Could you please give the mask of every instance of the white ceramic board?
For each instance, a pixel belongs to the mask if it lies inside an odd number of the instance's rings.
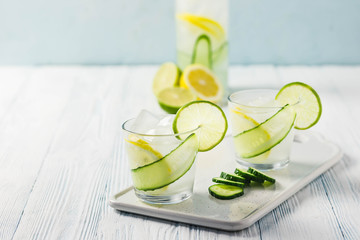
[[[341,159],[342,153],[338,146],[322,138],[321,135],[307,131],[303,132],[299,131],[296,135],[290,158],[290,162],[288,166],[279,170],[267,171],[267,174],[277,179],[275,184],[266,186],[259,184],[254,184],[244,189],[244,195],[238,198],[231,200],[219,200],[209,195],[208,191],[208,187],[214,183],[211,181],[212,177],[219,176],[221,171],[233,172],[235,168],[240,166],[235,161],[231,136],[227,136],[220,145],[208,152],[198,154],[196,170],[196,178],[194,186],[194,193],[191,198],[181,203],[172,205],[152,205],[141,202],[135,195],[132,186],[111,197],[109,201],[110,206],[118,210],[185,223],[231,231],[241,230],[248,227],[275,208],[284,201],[327,170]]]

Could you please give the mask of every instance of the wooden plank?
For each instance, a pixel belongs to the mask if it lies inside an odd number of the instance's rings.
[[[106,190],[112,168],[112,164],[115,136],[119,129],[119,119],[121,111],[117,110],[121,103],[121,89],[124,73],[123,69],[108,72],[101,68],[80,68],[75,70],[68,69],[63,71],[69,72],[73,85],[70,94],[62,97],[66,99],[66,104],[58,120],[58,124],[50,147],[44,159],[44,163],[34,186],[15,235],[15,239],[33,238],[42,239],[64,238],[77,239],[83,239],[94,238],[97,234],[98,221],[107,207],[106,198]],[[52,78],[52,73],[45,78]],[[41,100],[47,101],[47,97]]]
[[[66,101],[64,100],[70,91],[71,81],[49,81],[41,76],[44,74],[42,67],[30,71],[26,69],[19,68],[18,70],[10,69],[11,74],[9,76],[9,71],[1,72],[1,86],[11,86],[12,82],[16,84],[8,89],[14,94],[10,99],[9,104],[2,113],[2,117],[0,125],[0,187],[1,191],[0,206],[0,216],[1,222],[0,239],[11,239],[20,222],[37,178],[43,164],[45,156],[51,143],[57,123],[57,119]]]

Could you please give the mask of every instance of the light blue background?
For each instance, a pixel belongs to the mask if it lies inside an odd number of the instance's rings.
[[[20,64],[156,64],[175,59],[174,0],[30,0],[0,0],[0,65]],[[230,62],[238,64],[360,64],[360,0],[230,0]]]

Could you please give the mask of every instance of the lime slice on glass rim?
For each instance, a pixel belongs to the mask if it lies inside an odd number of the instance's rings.
[[[164,89],[171,87],[177,86],[179,82],[179,79],[181,74],[180,70],[175,63],[169,62],[162,64],[155,75],[154,79],[153,80],[153,87],[152,85],[153,92],[156,96]]]
[[[306,84],[301,82],[292,82],[282,87],[278,93],[275,98],[277,100],[281,103],[285,105],[286,104],[292,105],[297,114],[297,115],[294,127],[299,130],[304,130],[309,128],[316,124],[319,120],[322,112],[322,106],[319,95],[317,93],[313,88]]]
[[[179,108],[188,103],[197,99],[197,97],[188,89],[177,87],[171,87],[165,89],[161,91],[160,92],[157,97],[158,102],[161,108],[168,113],[173,114],[177,112]]]
[[[196,134],[199,140],[199,151],[203,152],[209,150],[213,148],[221,142],[225,135],[227,130],[228,126],[227,120],[223,111],[219,106],[209,101],[200,100],[198,101],[194,101],[187,104],[180,108],[176,114],[175,118],[173,122],[173,129],[174,133],[185,132],[194,129],[198,128]]]

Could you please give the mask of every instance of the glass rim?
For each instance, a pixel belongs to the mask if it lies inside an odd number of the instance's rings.
[[[126,120],[122,125],[122,130],[126,132],[142,136],[147,137],[169,137],[173,136],[176,137],[182,135],[190,134],[198,130],[202,126],[199,126],[194,129],[183,132],[177,133],[159,134],[148,134],[135,131],[131,130],[127,128],[126,129],[126,124],[127,124],[131,121],[135,120],[135,118],[133,118]]]
[[[276,92],[276,90],[274,89],[246,89],[244,90],[240,90],[229,94],[227,98],[229,102],[243,107],[245,108],[254,109],[272,110],[279,109],[283,108],[283,106],[268,106],[270,107],[262,106],[253,106],[246,104],[240,103],[236,101],[233,99],[231,98],[235,95],[236,95],[244,93],[255,92],[260,91],[258,92],[265,91],[263,92],[267,91],[267,92],[271,91]]]

